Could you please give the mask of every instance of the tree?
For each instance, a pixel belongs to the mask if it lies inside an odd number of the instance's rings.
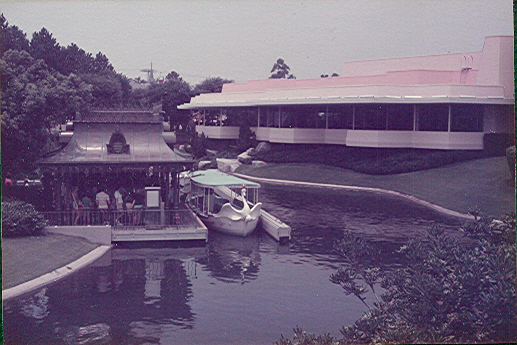
[[[348,234],[334,246],[344,261],[344,266],[331,276],[331,282],[341,285],[346,294],[356,295],[370,310],[352,325],[343,327],[341,331],[343,338],[338,340],[331,337],[308,335],[299,328],[295,328],[296,340],[281,337],[279,344],[331,344],[429,343],[515,343],[517,339],[516,249],[515,214],[505,216],[500,222],[475,213],[476,221],[465,225],[461,230],[470,240],[459,245],[458,239],[447,236],[441,228],[435,226],[430,229],[427,239],[411,240],[400,248],[399,253],[403,255],[404,261],[400,268],[383,272],[371,257],[376,254],[368,243],[354,235]],[[368,306],[363,297],[369,287],[377,298],[377,303]],[[385,292],[380,299],[375,293],[374,286],[379,283]]]
[[[56,39],[52,35],[46,28],[42,28],[39,32],[34,32],[30,44],[29,51],[31,55],[34,59],[43,59],[48,66],[58,71],[60,70],[61,62],[61,48]]]
[[[20,30],[17,26],[9,25],[6,19],[2,13],[0,16],[0,57],[6,52],[11,49],[19,51],[23,50],[28,51],[29,49],[29,42],[24,32]]]
[[[284,78],[291,79],[296,79],[294,75],[293,74],[289,74],[290,68],[284,61],[282,58],[279,58],[273,66],[271,70],[272,75],[271,73],[270,79],[280,79]]]
[[[209,77],[194,86],[192,94],[193,96],[205,93],[220,93],[224,84],[233,83],[235,80],[224,79],[220,77]]]
[[[34,168],[33,163],[43,155],[53,144],[52,128],[58,124],[74,118],[76,112],[84,110],[91,98],[91,87],[76,76],[72,74],[66,77],[49,68],[42,59],[35,60],[25,51],[10,50],[5,53],[0,61],[0,68],[2,72],[1,89],[2,98],[1,119],[2,168],[8,171],[30,171]]]

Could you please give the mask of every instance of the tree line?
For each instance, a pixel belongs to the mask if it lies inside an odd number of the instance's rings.
[[[10,25],[2,13],[0,20],[1,119],[2,172],[19,173],[30,173],[35,169],[34,163],[46,153],[58,148],[56,135],[52,131],[58,125],[74,119],[77,113],[85,113],[93,109],[148,109],[157,104],[161,104],[166,117],[173,123],[188,123],[188,115],[177,110],[177,105],[189,102],[191,97],[203,93],[221,92],[223,84],[234,82],[220,77],[208,78],[194,86],[183,80],[179,74],[173,71],[168,74],[163,83],[155,83],[144,89],[132,89],[129,78],[115,70],[107,56],[100,52],[94,55],[82,49],[74,43],[62,47],[46,28],[32,34],[31,40],[17,25]]]

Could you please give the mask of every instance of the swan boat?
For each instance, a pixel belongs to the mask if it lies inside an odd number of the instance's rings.
[[[253,182],[224,173],[217,170],[204,170],[192,172],[189,177],[190,187],[190,191],[187,195],[187,202],[190,208],[196,213],[209,229],[214,229],[229,234],[243,236],[247,236],[255,230],[260,217],[262,205],[258,200],[258,191],[260,184]]]

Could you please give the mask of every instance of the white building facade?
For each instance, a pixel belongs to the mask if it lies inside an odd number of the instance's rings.
[[[196,131],[212,139],[238,139],[240,121],[245,118],[259,141],[276,143],[311,144],[334,144],[358,147],[444,149],[449,150],[481,150],[485,148],[488,135],[497,138],[514,137],[514,59],[513,36],[491,36],[486,38],[483,50],[474,52],[347,62],[340,77],[312,79],[276,79],[254,80],[243,83],[225,84],[221,93],[200,95],[192,98],[189,103],[178,106],[179,109],[190,109],[197,124]]]

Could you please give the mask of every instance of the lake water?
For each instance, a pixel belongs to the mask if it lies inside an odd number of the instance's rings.
[[[343,231],[353,231],[379,248],[379,262],[389,268],[400,264],[393,252],[406,239],[424,237],[434,222],[452,232],[462,223],[401,199],[360,192],[331,191],[317,188],[266,186],[259,193],[265,209],[292,226],[292,240],[286,244],[279,244],[260,229],[245,239],[211,232],[207,245],[188,246],[175,244],[119,245],[94,264],[58,282],[31,294],[4,303],[3,311],[4,343],[12,344],[272,344],[282,335],[291,337],[295,326],[318,334],[329,333],[338,337],[341,326],[352,324],[367,309],[355,296],[345,296],[341,287],[330,283],[329,278],[341,264],[341,258],[333,251],[333,243],[341,238]],[[374,302],[370,293],[366,300]]]

